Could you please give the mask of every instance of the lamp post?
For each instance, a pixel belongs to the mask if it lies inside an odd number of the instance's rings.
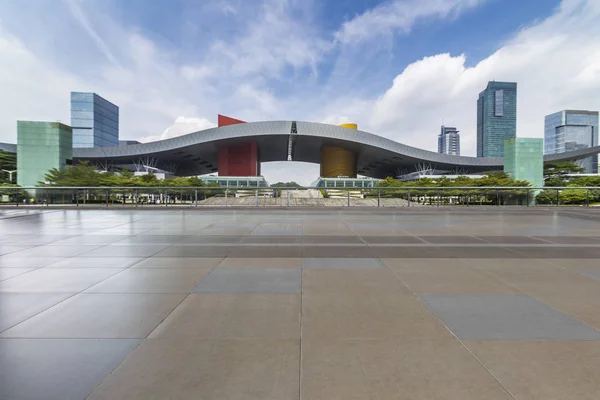
[[[17,170],[12,170],[12,171],[10,170],[2,169],[3,172],[7,172],[9,175],[9,180],[11,184],[13,180],[13,179],[12,176],[13,178],[13,173],[17,172]]]

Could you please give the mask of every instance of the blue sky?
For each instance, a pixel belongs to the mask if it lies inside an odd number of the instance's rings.
[[[315,0],[8,0],[0,2],[0,88],[0,141],[15,142],[17,119],[69,121],[68,95],[71,90],[94,91],[121,106],[121,138],[149,140],[171,137],[215,125],[217,112],[252,121],[271,119],[296,119],[330,123],[357,122],[361,128],[407,144],[433,150],[440,124],[456,125],[461,132],[463,154],[474,155],[476,94],[492,79],[516,81],[519,85],[518,136],[543,136],[543,115],[565,108],[599,109],[600,55],[600,3],[593,0],[354,0],[343,1]],[[318,167],[279,163],[263,166],[269,181],[295,178],[308,184],[318,173]]]

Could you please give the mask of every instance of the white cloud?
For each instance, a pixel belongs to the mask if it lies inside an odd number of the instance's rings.
[[[367,11],[344,23],[341,28],[335,35],[336,40],[346,44],[359,43],[381,35],[390,35],[397,31],[408,32],[419,19],[427,17],[443,18],[458,14],[464,10],[481,4],[484,0],[394,0],[385,2]]]
[[[343,105],[338,104],[338,110],[348,116],[365,129],[413,146],[436,150],[436,136],[442,123],[457,127],[461,132],[461,149],[465,155],[474,155],[476,144],[476,101],[479,93],[490,80],[518,82],[518,104],[517,135],[521,137],[543,137],[544,116],[553,112],[569,108],[600,110],[600,50],[600,26],[597,22],[600,18],[600,3],[594,1],[568,0],[549,18],[522,30],[490,56],[472,67],[467,67],[465,55],[440,54],[424,58],[409,65],[394,79],[390,88],[378,98],[364,105],[358,114],[348,113]],[[356,101],[347,102],[347,107],[355,109]]]
[[[139,141],[144,143],[172,138],[195,132],[204,130],[216,127],[216,124],[204,118],[199,118],[179,116],[172,125],[167,128],[162,134],[153,136],[148,136],[140,138]]]

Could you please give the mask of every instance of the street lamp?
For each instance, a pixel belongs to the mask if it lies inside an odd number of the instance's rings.
[[[9,175],[9,182],[12,183],[13,179],[12,180],[13,174],[14,173],[18,171],[16,170],[11,170],[13,171],[9,170],[3,169],[0,171],[7,172]]]

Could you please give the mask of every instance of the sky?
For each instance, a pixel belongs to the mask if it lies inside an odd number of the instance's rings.
[[[16,143],[16,120],[40,120],[70,122],[69,97],[71,91],[94,91],[120,107],[120,139],[148,141],[175,136],[216,126],[218,113],[249,121],[274,120],[301,120],[336,124],[356,122],[360,129],[417,147],[436,151],[440,125],[456,126],[461,134],[461,154],[476,155],[476,98],[490,80],[518,82],[517,137],[543,137],[544,115],[564,109],[600,110],[600,1],[596,0],[115,0],[0,0],[0,142]],[[269,182],[296,181],[307,185],[318,177],[319,165],[291,162],[263,163],[263,173]]]

